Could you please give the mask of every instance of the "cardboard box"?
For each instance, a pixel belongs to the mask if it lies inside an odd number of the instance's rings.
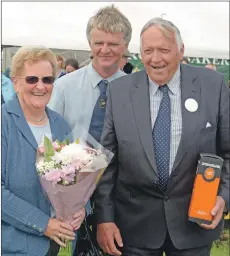
[[[189,210],[189,220],[193,222],[207,224],[211,224],[213,218],[211,212],[215,205],[220,179],[222,166],[224,160],[220,157],[215,155],[200,153],[200,159],[198,163],[197,171],[193,189]]]

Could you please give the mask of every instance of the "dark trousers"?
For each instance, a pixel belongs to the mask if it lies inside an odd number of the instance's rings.
[[[162,247],[158,249],[149,249],[139,248],[128,246],[124,246],[122,250],[122,256],[163,256],[163,252],[165,252],[166,256],[210,256],[210,252],[211,250],[212,244],[211,244],[197,248],[196,248],[181,250],[176,249],[172,242],[170,237],[167,233],[165,241]]]
[[[52,240],[50,240],[50,248],[47,254],[45,255],[48,256],[57,256],[57,255],[59,251],[60,246],[54,241]]]

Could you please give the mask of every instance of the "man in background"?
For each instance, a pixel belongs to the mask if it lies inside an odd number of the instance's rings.
[[[120,62],[119,66],[122,71],[127,74],[131,74],[133,70],[133,66],[134,67],[128,60],[129,57],[131,57],[131,55],[129,51],[127,50],[126,50]]]
[[[181,62],[183,64],[189,64],[187,59],[184,57],[183,58]]]
[[[208,64],[204,67],[207,68],[208,68],[216,71],[217,69],[215,65],[210,63],[211,64]]]

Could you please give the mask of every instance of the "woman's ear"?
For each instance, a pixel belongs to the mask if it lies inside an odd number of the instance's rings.
[[[16,94],[18,94],[19,90],[19,79],[18,81],[17,77],[12,77],[12,79],[11,77],[14,88]]]

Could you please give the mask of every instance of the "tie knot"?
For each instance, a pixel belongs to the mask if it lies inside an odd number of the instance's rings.
[[[167,85],[162,85],[164,86],[159,86],[159,90],[164,94],[168,93],[168,91],[169,89]]]
[[[106,80],[101,80],[98,85],[99,86],[100,92],[106,94],[107,84],[108,86],[108,81]]]

